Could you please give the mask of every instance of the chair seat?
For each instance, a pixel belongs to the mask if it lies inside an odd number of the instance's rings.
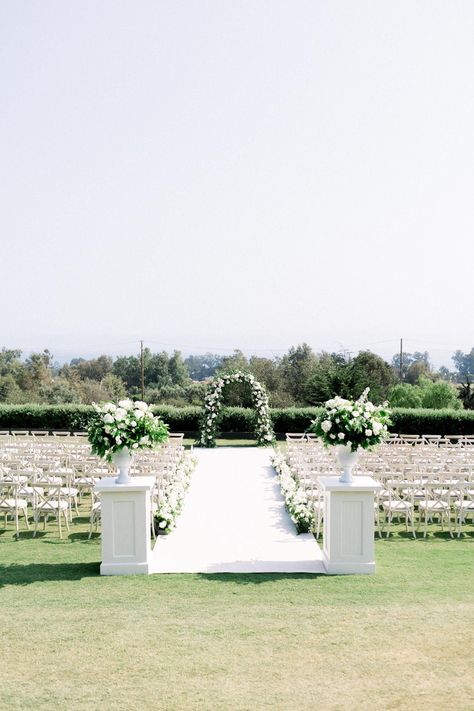
[[[474,511],[474,501],[472,500],[465,500],[461,501],[458,501],[454,502],[454,507],[457,509]]]
[[[448,511],[450,507],[447,502],[437,500],[435,501],[423,501],[419,503],[419,508],[424,510],[431,511]]]
[[[27,508],[27,503],[26,499],[17,499],[15,502],[15,499],[5,499],[0,502],[0,510],[9,510],[17,508]]]
[[[59,509],[68,509],[68,503],[62,499],[60,500],[53,500],[44,502],[39,504],[37,508],[43,511],[55,511]]]
[[[399,500],[401,501],[384,501],[382,504],[383,508],[387,510],[404,511],[411,510],[413,507],[410,502]]]
[[[73,487],[70,488],[66,487],[62,487],[61,490],[61,494],[64,495],[68,496],[75,497],[78,495],[78,489]]]

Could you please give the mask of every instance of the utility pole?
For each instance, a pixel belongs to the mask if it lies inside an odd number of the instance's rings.
[[[399,373],[400,383],[404,382],[403,381],[403,340],[401,337],[400,342],[400,347],[399,368]]]
[[[141,340],[140,343],[140,372],[141,390],[141,394],[142,402],[144,399],[144,357],[143,344],[143,340]]]

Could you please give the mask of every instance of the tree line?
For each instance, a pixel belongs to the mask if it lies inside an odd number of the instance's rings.
[[[361,351],[354,357],[347,353],[314,352],[307,343],[292,347],[284,356],[271,358],[247,356],[240,350],[223,356],[210,353],[183,357],[179,351],[154,353],[148,348],[144,349],[143,360],[144,398],[149,403],[181,406],[202,403],[207,380],[218,374],[238,370],[250,372],[266,386],[272,407],[319,405],[338,394],[344,397],[358,397],[366,387],[370,387],[372,400],[377,403],[388,399],[394,407],[442,407],[474,409],[474,394],[472,384],[474,373],[474,348],[469,352],[456,351],[452,357],[453,371],[443,367],[436,371],[432,366],[428,352],[403,353],[402,363],[396,353],[390,363],[370,351]],[[105,355],[90,359],[74,358],[67,364],[58,364],[48,349],[23,358],[20,350],[3,348],[0,352],[0,402],[13,404],[30,403],[58,404],[67,403],[89,403],[125,397],[141,398],[141,358],[137,355],[112,357]],[[251,406],[247,389],[236,384],[228,387],[226,397],[228,405]]]

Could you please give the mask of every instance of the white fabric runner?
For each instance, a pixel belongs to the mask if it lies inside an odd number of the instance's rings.
[[[285,509],[278,481],[269,462],[270,450],[262,448],[227,448],[195,450],[199,461],[186,497],[185,505],[175,530],[167,536],[159,536],[153,552],[153,570],[158,573],[183,573],[188,572],[217,573],[228,572],[243,573],[284,572],[323,573],[322,554],[312,534],[297,535],[294,525]]]

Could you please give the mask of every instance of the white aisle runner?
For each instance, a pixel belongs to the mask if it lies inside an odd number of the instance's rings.
[[[229,448],[195,450],[199,462],[192,479],[183,510],[175,530],[167,536],[159,536],[153,552],[153,570],[158,573],[180,573],[191,572],[214,573],[228,572],[233,573],[294,572],[323,573],[322,554],[312,534],[297,535],[295,527],[285,509],[278,481],[269,462],[270,450],[255,448]]]

